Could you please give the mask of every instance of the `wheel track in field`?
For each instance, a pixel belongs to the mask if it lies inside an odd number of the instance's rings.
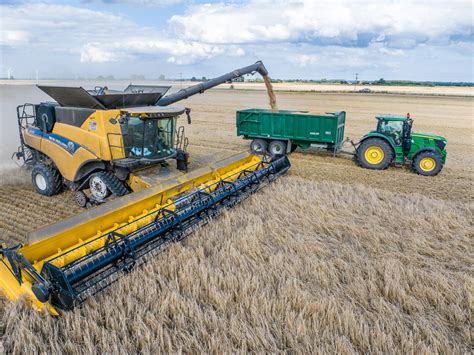
[[[73,204],[70,193],[66,192],[52,197],[45,197],[37,194],[28,187],[12,186],[6,185],[0,187],[0,239],[9,243],[21,242],[25,242],[27,234],[31,231],[41,227],[58,221],[66,217],[78,212],[78,208]]]
[[[290,155],[292,166],[289,173],[308,179],[323,181],[334,181],[346,184],[361,184],[371,187],[375,187],[395,192],[401,192],[416,193],[436,199],[469,202],[472,198],[472,174],[468,171],[456,168],[445,167],[437,177],[425,177],[414,174],[408,166],[403,168],[393,166],[383,171],[376,171],[361,168],[347,156],[334,157],[326,152],[305,151],[307,152],[297,152]],[[246,145],[222,142],[220,146],[217,142],[204,140],[198,145],[189,146],[200,151],[209,150],[236,152],[245,150]]]
[[[359,184],[371,187],[375,187],[396,192],[407,192],[416,193],[436,199],[465,202],[471,199],[469,191],[473,188],[469,173],[461,170],[446,168],[436,178],[429,178],[434,183],[425,183],[428,178],[418,176],[405,169],[392,167],[384,171],[373,171],[360,168],[349,159],[342,157],[334,158],[326,153],[306,152],[297,152],[291,155],[292,168],[290,174],[307,179],[323,181],[334,181],[346,184]],[[28,184],[23,182],[17,185],[11,184],[0,186],[0,239],[8,243],[25,242],[27,233],[45,225],[53,223],[81,211],[72,201],[72,197],[69,191],[53,197],[46,197],[36,194]],[[199,165],[205,165],[208,158],[206,152],[213,151],[215,159],[217,152],[227,157],[231,151],[235,153],[246,150],[246,143],[236,144],[229,142],[219,142],[204,140],[202,144],[190,146],[191,154],[195,154]]]

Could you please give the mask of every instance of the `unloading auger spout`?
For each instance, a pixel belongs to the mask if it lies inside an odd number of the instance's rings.
[[[258,61],[253,64],[233,71],[218,77],[202,83],[180,90],[173,94],[162,97],[155,105],[162,106],[166,106],[187,98],[198,93],[202,93],[207,90],[214,87],[226,82],[231,81],[244,75],[253,73],[257,72],[264,77],[268,75],[268,72],[264,65],[262,61]]]
[[[184,238],[198,226],[219,214],[222,210],[231,207],[275,180],[289,169],[290,163],[286,155],[269,160],[253,155],[242,153],[167,182],[115,200],[30,234],[30,242],[23,246],[0,249],[0,289],[9,299],[14,300],[26,295],[37,308],[45,307],[53,314],[59,314],[59,310],[70,310],[81,304],[90,296],[99,292],[117,280],[121,274],[140,264],[149,256],[154,255],[170,243]]]

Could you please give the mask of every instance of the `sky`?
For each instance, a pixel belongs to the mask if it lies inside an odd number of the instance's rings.
[[[0,0],[0,77],[6,77],[8,73],[18,78],[33,78],[38,74],[39,78],[89,78],[112,75],[116,78],[128,78],[133,75],[142,75],[150,79],[157,79],[161,74],[168,78],[213,77],[262,60],[273,78],[288,79],[340,79],[353,80],[357,72],[361,80],[394,79],[442,81],[474,81],[473,66],[474,21],[473,0],[285,0],[244,0],[222,1],[174,0],[88,0],[68,1],[40,0],[26,1]]]

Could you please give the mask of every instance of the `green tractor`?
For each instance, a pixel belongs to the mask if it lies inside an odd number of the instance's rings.
[[[355,158],[360,166],[369,169],[381,170],[386,168],[393,163],[399,166],[410,162],[413,171],[420,175],[427,176],[435,176],[441,171],[445,162],[447,154],[445,148],[447,141],[445,137],[434,135],[416,133],[412,132],[412,125],[413,121],[408,113],[406,117],[402,116],[382,115],[375,117],[378,120],[377,129],[366,134],[361,140],[356,150]]]

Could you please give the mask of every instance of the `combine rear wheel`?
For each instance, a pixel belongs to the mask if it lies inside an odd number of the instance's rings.
[[[47,165],[43,163],[37,163],[32,170],[32,182],[35,189],[39,194],[47,196],[52,196],[57,194],[62,191],[63,185],[62,177],[57,169],[51,166]]]
[[[127,189],[124,185],[112,172],[106,171],[102,171],[92,175],[89,181],[89,185],[92,196],[94,200],[98,201],[102,201],[111,194],[118,196],[122,196],[128,193]]]
[[[420,175],[427,176],[434,176],[438,174],[442,170],[443,166],[442,160],[440,156],[436,152],[428,151],[417,154],[413,160],[412,164],[412,168],[414,172]]]
[[[394,155],[392,149],[388,143],[384,140],[379,138],[368,138],[359,145],[356,152],[356,159],[360,166],[364,168],[377,170],[381,170],[385,169],[392,163]]]

